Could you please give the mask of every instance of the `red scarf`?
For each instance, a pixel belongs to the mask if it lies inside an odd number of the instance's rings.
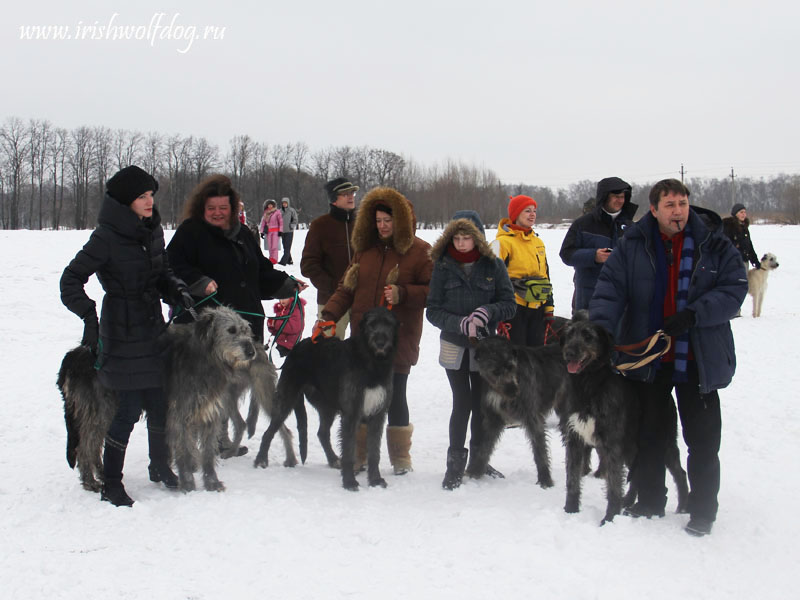
[[[458,252],[451,242],[447,247],[448,255],[460,263],[472,263],[477,261],[481,256],[479,251],[475,246],[471,251],[465,252]]]
[[[531,233],[532,229],[531,227],[525,227],[515,224],[509,224],[508,227],[512,230],[521,231],[525,233]]]

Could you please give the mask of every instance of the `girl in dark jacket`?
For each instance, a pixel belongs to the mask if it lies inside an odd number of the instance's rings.
[[[193,297],[204,298],[216,292],[215,301],[233,308],[249,322],[255,338],[260,342],[264,339],[264,312],[261,299],[290,297],[307,287],[305,283],[296,280],[276,269],[260,250],[256,237],[238,221],[235,209],[239,204],[241,198],[228,177],[221,175],[212,175],[199,183],[187,200],[184,210],[184,220],[176,231],[167,248],[170,263],[176,274],[186,282]],[[179,315],[176,323],[191,319],[185,315]],[[200,307],[215,306],[215,302],[206,302]]]
[[[162,359],[159,338],[166,328],[160,298],[181,306],[191,306],[191,299],[184,284],[172,274],[167,261],[159,213],[153,203],[153,196],[159,186],[153,177],[138,167],[130,165],[117,173],[106,183],[106,194],[100,210],[97,227],[87,243],[65,269],[60,281],[61,299],[65,306],[84,320],[83,344],[89,346],[97,357],[98,379],[105,387],[116,392],[119,405],[105,439],[103,463],[104,481],[101,499],[118,506],[131,506],[133,502],[122,485],[122,470],[129,436],[144,407],[147,411],[150,460],[149,473],[152,482],[163,481],[168,488],[177,488],[178,480],[170,468],[165,434],[166,408],[162,390]],[[91,274],[96,274],[105,292],[98,331],[98,322],[95,303],[83,290]]]
[[[467,425],[472,414],[470,447],[477,442],[481,433],[481,380],[474,362],[474,353],[469,344],[469,339],[494,333],[498,322],[511,319],[516,311],[514,292],[504,263],[493,254],[484,237],[483,224],[475,211],[458,211],[431,251],[434,267],[427,304],[426,318],[441,330],[439,364],[445,368],[453,394],[453,408],[450,419],[446,474],[442,483],[443,488],[452,490],[460,486],[466,466],[468,452],[465,446]],[[487,473],[495,477],[503,476],[490,466]]]

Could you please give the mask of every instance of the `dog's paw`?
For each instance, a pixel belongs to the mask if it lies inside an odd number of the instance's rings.
[[[387,482],[381,477],[378,478],[373,480],[370,480],[369,485],[372,487],[378,487],[387,488],[388,486]]]
[[[296,458],[288,458],[284,461],[283,465],[284,467],[293,468],[297,466],[298,462]]]
[[[538,485],[544,489],[550,488],[554,486],[554,483],[551,477],[547,476],[548,477],[540,477],[537,482]]]
[[[359,483],[354,479],[350,481],[343,482],[343,487],[348,490],[356,492],[359,491]]]
[[[580,502],[578,498],[569,496],[568,495],[564,509],[566,513],[570,513],[570,514],[579,512],[580,508]]]
[[[195,491],[196,487],[194,481],[183,481],[180,485],[180,490],[183,492],[190,492]]]
[[[206,491],[213,491],[222,492],[226,490],[224,483],[220,481],[214,482],[206,482],[205,487]]]
[[[267,456],[263,456],[259,454],[254,461],[254,468],[267,468],[269,464],[269,460]]]
[[[599,525],[601,527],[608,523],[614,522],[613,521],[615,514],[610,516],[606,515],[601,521]]]

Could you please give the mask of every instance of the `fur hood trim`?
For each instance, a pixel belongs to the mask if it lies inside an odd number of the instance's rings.
[[[376,205],[383,204],[392,209],[393,225],[392,243],[395,251],[402,255],[406,254],[413,244],[415,235],[416,221],[411,203],[400,193],[394,189],[386,187],[377,187],[367,193],[358,208],[352,236],[352,245],[355,252],[363,252],[376,244],[379,240],[375,221]]]
[[[473,222],[465,218],[450,221],[440,237],[435,243],[431,249],[430,254],[433,261],[436,261],[446,254],[448,246],[455,235],[470,235],[475,242],[475,246],[481,255],[495,258],[495,255],[484,237]]]
[[[342,286],[350,292],[354,293],[357,287],[360,268],[360,263],[353,263],[348,268],[343,276]],[[392,285],[396,284],[399,278],[399,265],[395,265],[388,274],[384,286]]]

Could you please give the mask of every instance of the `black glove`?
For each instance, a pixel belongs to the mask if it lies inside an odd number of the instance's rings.
[[[691,327],[695,325],[696,320],[694,311],[688,309],[684,309],[665,319],[663,327],[664,333],[671,337],[676,337],[681,335],[688,331]]]
[[[90,349],[93,354],[97,354],[99,335],[99,327],[97,318],[95,315],[91,315],[84,318],[84,327],[83,336],[81,341],[81,345],[86,346]]]
[[[758,262],[754,262],[753,264],[752,262],[754,269],[760,270],[761,268],[761,264]]]
[[[187,289],[183,287],[180,292],[178,304],[186,310],[192,309],[195,305],[194,299]]]
[[[264,239],[265,237],[265,233],[261,232],[260,235],[261,239]]]

